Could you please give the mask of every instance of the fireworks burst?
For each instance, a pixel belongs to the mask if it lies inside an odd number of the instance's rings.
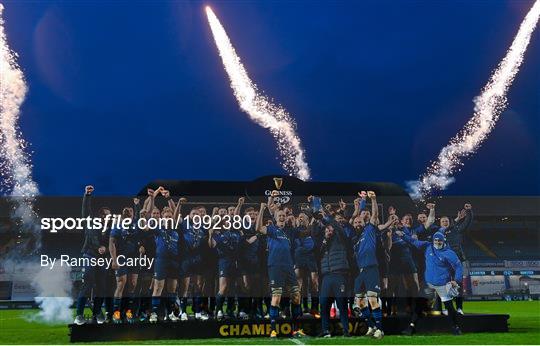
[[[3,178],[3,188],[11,192],[15,202],[14,216],[21,219],[25,226],[34,226],[35,216],[33,209],[33,202],[38,193],[38,188],[32,177],[32,166],[25,150],[27,145],[18,130],[17,124],[20,111],[20,107],[24,100],[27,90],[23,74],[16,61],[17,55],[9,48],[4,30],[3,5],[0,3],[0,156],[2,160],[1,171]]]
[[[288,113],[282,106],[274,104],[265,96],[260,94],[256,85],[251,81],[246,70],[241,62],[224,29],[210,7],[206,7],[206,12],[211,30],[225,69],[230,79],[231,87],[241,109],[248,114],[253,121],[271,132],[277,143],[278,150],[281,156],[281,164],[288,173],[304,180],[310,180],[310,172],[300,140],[296,132],[296,125]]]
[[[534,4],[521,24],[518,32],[504,58],[497,67],[479,96],[475,100],[474,115],[457,135],[450,140],[449,144],[442,149],[436,161],[432,162],[427,171],[418,181],[407,182],[413,198],[419,199],[427,197],[436,190],[443,190],[454,181],[453,174],[457,169],[463,165],[463,159],[475,153],[494,127],[501,114],[507,105],[507,93],[524,59],[524,55],[540,16],[540,0],[536,0]]]

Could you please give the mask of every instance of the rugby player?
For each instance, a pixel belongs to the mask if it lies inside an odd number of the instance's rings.
[[[192,306],[196,319],[205,320],[209,318],[206,313],[201,311],[201,295],[203,291],[203,280],[202,275],[204,271],[204,264],[203,255],[208,248],[208,235],[201,223],[199,227],[195,227],[194,218],[196,215],[202,217],[206,210],[201,206],[196,206],[190,211],[189,220],[185,220],[182,225],[182,238],[183,248],[180,267],[181,289],[181,321],[188,321],[187,308],[187,299],[190,284],[192,281],[194,290],[193,295],[193,302]]]
[[[176,300],[177,278],[179,270],[179,257],[180,253],[179,248],[180,238],[177,230],[173,228],[173,224],[169,222],[163,223],[159,222],[159,227],[151,231],[148,226],[143,231],[150,231],[155,235],[156,255],[154,265],[154,274],[152,300],[152,311],[149,320],[152,324],[158,322],[158,313],[162,299],[162,293],[165,288],[167,293],[166,300],[167,311],[165,315],[170,321],[174,322],[178,321],[178,317],[174,313],[174,307]],[[155,199],[164,188],[160,187],[151,194],[148,207],[151,211],[151,218],[157,220],[160,218],[172,220],[174,211],[168,206],[164,207],[161,212],[155,205]]]
[[[371,201],[371,211],[370,218],[366,223],[364,219],[360,218],[361,227],[363,228],[354,247],[354,253],[358,269],[358,275],[355,280],[354,286],[355,298],[355,305],[354,310],[357,316],[362,316],[366,321],[368,325],[368,330],[365,336],[372,336],[377,339],[381,339],[384,335],[382,328],[382,313],[378,297],[381,291],[380,284],[378,263],[376,251],[380,237],[379,230],[385,230],[398,220],[396,215],[391,215],[386,224],[379,226],[378,213],[378,205],[376,199],[376,194],[372,191],[368,191],[367,194]]]
[[[234,285],[234,281],[237,275],[237,266],[239,250],[242,239],[241,231],[233,229],[231,223],[224,222],[215,224],[210,230],[208,241],[210,248],[217,248],[218,259],[219,287],[216,299],[216,319],[221,320],[224,318],[223,307],[225,297],[229,294],[230,284]]]
[[[284,211],[280,209],[274,211],[275,225],[263,226],[263,219],[265,210],[267,205],[262,202],[256,222],[256,230],[268,237],[268,270],[271,292],[272,296],[269,314],[271,322],[271,332],[270,337],[277,338],[276,321],[279,316],[279,308],[282,295],[285,288],[288,288],[292,299],[292,335],[296,337],[301,337],[305,335],[303,331],[299,328],[298,319],[302,313],[300,302],[300,292],[297,280],[296,280],[291,252],[291,236],[285,232],[286,215]],[[269,204],[273,204],[273,196],[269,196]]]
[[[247,207],[244,212],[244,216],[249,216],[251,227],[242,230],[243,238],[240,247],[238,265],[238,270],[241,277],[241,284],[243,297],[238,299],[241,301],[240,307],[239,318],[244,319],[249,318],[250,315],[255,318],[263,318],[262,305],[260,310],[259,309],[259,303],[262,304],[260,297],[257,297],[257,285],[259,284],[260,276],[257,270],[253,269],[258,267],[259,259],[258,260],[259,238],[259,234],[255,229],[256,219],[257,213],[253,207]],[[238,202],[236,215],[240,215],[245,200],[242,196]]]
[[[139,298],[139,305],[136,314],[141,322],[145,322],[150,314],[151,312],[151,299],[153,291],[153,279],[154,267],[152,262],[152,267],[148,268],[147,266],[141,266],[139,273],[137,290]],[[155,258],[155,244],[154,235],[150,232],[143,232],[141,234],[141,245],[144,251],[144,255],[150,258]],[[147,219],[148,214],[146,210],[142,209],[139,213],[139,219]]]
[[[138,268],[130,266],[119,266],[118,261],[118,256],[122,254],[126,258],[134,258],[139,257],[139,254],[144,254],[144,247],[142,247],[140,230],[137,225],[133,223],[134,215],[139,215],[139,199],[134,197],[134,208],[127,207],[122,210],[121,218],[131,220],[131,224],[126,228],[120,227],[116,227],[111,230],[109,241],[109,250],[112,260],[112,267],[115,271],[116,283],[116,288],[114,294],[113,308],[114,310],[112,318],[114,323],[121,323],[122,319],[122,314],[121,310],[125,308],[125,317],[128,323],[133,323],[133,302],[135,298],[135,290],[137,286],[138,274]],[[122,300],[124,296],[124,291],[126,284],[128,289],[127,296],[127,302],[122,305]]]
[[[393,302],[397,305],[391,307],[405,310],[405,306],[409,305],[409,310],[413,312],[416,297],[419,291],[419,285],[417,269],[412,253],[412,246],[404,241],[401,237],[397,236],[394,231],[392,235],[392,245],[390,253],[390,269],[389,286],[390,294],[394,296]],[[401,219],[398,229],[411,236],[418,237],[412,233],[412,214],[405,214]],[[395,310],[391,312],[394,314]]]
[[[94,291],[93,310],[92,308],[93,319],[99,324],[105,323],[105,317],[102,312],[103,297],[105,292],[105,281],[107,277],[107,272],[105,268],[101,266],[89,266],[82,267],[83,278],[82,276],[82,286],[77,297],[76,308],[76,316],[74,323],[78,325],[86,324],[83,314],[87,299],[93,289]],[[81,253],[85,258],[105,257],[106,253],[106,247],[100,229],[84,228],[84,242]],[[94,190],[94,186],[88,185],[85,189],[82,206],[82,218],[86,218],[92,215],[92,194]]]
[[[319,281],[318,268],[315,256],[315,242],[311,234],[311,230],[309,218],[306,213],[300,213],[297,219],[297,227],[296,236],[294,240],[294,256],[295,272],[300,290],[302,292],[303,300],[304,313],[310,313],[316,318],[320,317],[318,310]],[[307,292],[311,292],[311,310],[309,310]],[[309,282],[311,290],[308,290],[308,278]]]

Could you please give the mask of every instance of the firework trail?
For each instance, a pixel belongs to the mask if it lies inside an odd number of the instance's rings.
[[[23,74],[16,61],[17,55],[9,47],[5,33],[3,15],[3,5],[0,3],[0,157],[2,161],[0,165],[0,173],[3,177],[2,188],[9,191],[14,202],[14,208],[12,212],[12,218],[22,231],[29,231],[34,240],[30,244],[30,249],[14,248],[2,260],[3,269],[12,274],[24,272],[32,273],[31,280],[39,295],[36,300],[41,309],[37,317],[46,321],[68,321],[71,317],[70,307],[72,303],[70,293],[72,284],[68,272],[56,272],[43,268],[24,252],[34,253],[41,248],[41,234],[36,215],[33,208],[35,198],[39,193],[37,184],[33,181],[31,162],[25,151],[27,144],[22,137],[17,124],[20,112],[20,107],[24,100],[27,92],[27,87]]]
[[[11,190],[11,194],[15,200],[14,216],[22,219],[23,225],[31,226],[35,218],[33,207],[34,198],[38,195],[38,188],[32,177],[32,166],[25,152],[26,143],[18,130],[17,123],[20,111],[20,107],[25,97],[27,89],[23,74],[16,61],[17,55],[9,48],[4,30],[3,5],[0,3],[0,146],[0,156],[3,160],[0,173],[4,176],[3,187]]]
[[[249,115],[252,120],[262,127],[269,129],[276,141],[281,157],[281,164],[288,173],[304,180],[310,180],[310,172],[300,140],[296,132],[296,124],[284,108],[271,102],[266,96],[260,94],[256,85],[252,82],[234,49],[224,29],[210,7],[206,7],[206,12],[211,30],[225,69],[229,77],[233,91],[241,109]]]
[[[504,58],[497,67],[479,96],[475,98],[474,115],[457,135],[450,140],[449,144],[442,149],[436,161],[432,162],[425,173],[417,181],[407,182],[412,198],[419,199],[426,197],[436,190],[443,190],[454,181],[452,174],[463,165],[463,159],[471,155],[477,150],[493,129],[502,112],[507,107],[507,93],[524,59],[524,55],[540,16],[540,0],[536,0],[534,4],[521,24],[518,32]]]

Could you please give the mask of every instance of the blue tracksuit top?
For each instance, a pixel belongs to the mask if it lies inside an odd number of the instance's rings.
[[[431,242],[416,240],[404,233],[403,240],[421,250],[423,250],[425,258],[425,280],[426,282],[435,286],[439,286],[446,285],[449,281],[453,280],[459,283],[462,281],[463,272],[461,263],[455,252],[452,250],[445,244],[442,249],[436,249]]]

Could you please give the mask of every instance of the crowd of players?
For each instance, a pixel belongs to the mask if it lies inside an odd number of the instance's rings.
[[[88,297],[93,296],[92,305],[94,323],[132,323],[136,321],[156,322],[165,320],[175,322],[188,320],[188,302],[195,319],[204,321],[210,318],[269,319],[271,324],[271,337],[277,337],[276,322],[279,318],[292,318],[292,336],[304,336],[301,325],[303,315],[321,319],[323,337],[330,337],[329,318],[340,317],[344,335],[348,336],[348,318],[352,315],[364,319],[368,326],[366,335],[379,339],[383,337],[382,316],[406,312],[410,317],[410,325],[403,333],[414,334],[416,321],[424,314],[434,297],[442,301],[442,311],[452,320],[453,334],[461,334],[456,316],[463,313],[461,286],[465,256],[462,248],[463,234],[472,221],[472,207],[467,203],[454,219],[443,215],[436,224],[435,205],[431,203],[414,219],[412,214],[404,213],[400,216],[395,208],[388,207],[388,220],[381,222],[375,193],[361,191],[351,205],[342,200],[334,205],[322,203],[320,197],[308,196],[306,206],[295,211],[292,206],[281,206],[274,193],[260,207],[245,206],[243,196],[235,206],[217,206],[209,210],[204,206],[188,205],[186,198],[173,199],[164,187],[149,190],[146,199],[133,198],[133,205],[122,209],[121,218],[132,220],[134,226],[139,218],[182,220],[175,229],[174,224],[156,229],[133,227],[110,229],[106,231],[87,229],[81,254],[86,258],[112,256],[112,270],[90,266],[83,268],[82,286],[78,295],[75,324],[86,324],[83,313]],[[118,266],[118,255],[135,258],[145,255],[154,258],[153,268]],[[83,200],[82,217],[92,216],[92,186],[86,186]],[[248,217],[247,223],[223,223],[224,218],[230,220],[235,216]],[[210,214],[212,223],[203,225],[193,221]],[[102,206],[96,216],[105,218],[112,210]]]

